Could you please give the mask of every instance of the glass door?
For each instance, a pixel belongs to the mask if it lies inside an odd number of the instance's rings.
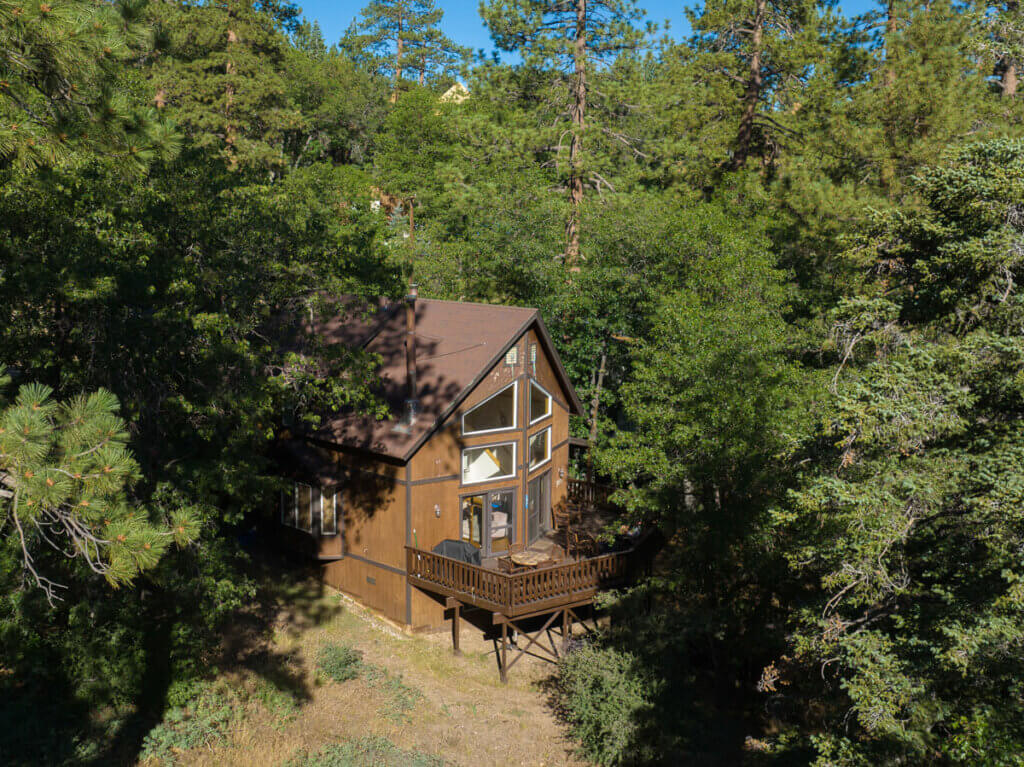
[[[488,554],[507,552],[514,541],[514,491],[510,490],[493,491],[488,494],[488,534],[489,545]]]
[[[489,556],[496,553],[507,551],[515,540],[515,494],[513,489],[491,491],[461,498],[461,539],[481,549],[482,556]]]
[[[528,482],[527,509],[527,525],[528,543],[532,543],[544,532],[550,529],[550,472],[546,472]]]

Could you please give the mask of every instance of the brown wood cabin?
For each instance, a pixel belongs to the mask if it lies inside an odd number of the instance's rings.
[[[553,513],[587,490],[569,477],[569,415],[582,415],[582,408],[537,309],[418,299],[413,287],[404,301],[380,305],[373,314],[351,304],[316,331],[326,343],[341,343],[380,354],[383,391],[393,417],[380,421],[348,413],[328,418],[320,429],[282,442],[282,467],[295,483],[279,504],[283,539],[289,546],[322,562],[324,581],[397,622],[420,630],[444,625],[446,607],[475,606],[512,619],[591,601],[596,589],[624,578],[628,562],[620,555],[595,556],[516,574],[499,571],[494,562],[505,553],[542,544],[551,538]],[[481,567],[433,554],[430,550],[446,539],[470,543],[482,556]]]

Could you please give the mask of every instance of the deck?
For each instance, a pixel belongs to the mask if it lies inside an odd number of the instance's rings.
[[[633,548],[519,573],[503,573],[487,567],[473,565],[410,546],[406,546],[407,572],[410,583],[424,589],[509,618],[521,618],[588,602],[601,590],[626,584],[649,565],[652,554],[653,534],[641,535]]]

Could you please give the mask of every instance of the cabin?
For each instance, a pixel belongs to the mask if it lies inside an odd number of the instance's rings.
[[[542,615],[561,617],[563,631],[598,590],[627,580],[638,562],[630,538],[615,550],[602,552],[592,535],[582,532],[584,513],[597,507],[603,491],[569,476],[569,418],[584,411],[537,309],[422,299],[412,285],[404,300],[368,307],[348,298],[335,317],[312,328],[321,341],[379,354],[382,394],[392,416],[381,421],[352,412],[328,414],[316,430],[288,432],[280,444],[279,465],[292,484],[279,500],[280,540],[292,550],[319,563],[324,581],[413,631],[442,628],[451,618],[456,652],[458,648],[460,610],[483,610],[501,627],[503,649],[508,627],[520,619]]]

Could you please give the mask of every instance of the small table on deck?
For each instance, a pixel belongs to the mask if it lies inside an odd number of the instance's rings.
[[[510,558],[514,565],[526,569],[533,569],[549,565],[554,564],[554,560],[550,556],[544,553],[529,550],[510,554]]]

